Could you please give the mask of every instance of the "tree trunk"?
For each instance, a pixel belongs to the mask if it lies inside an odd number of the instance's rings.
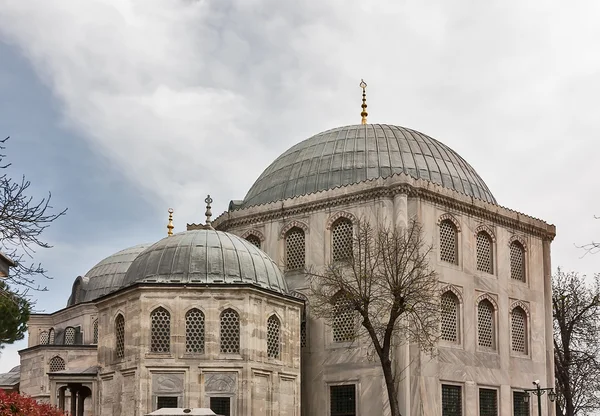
[[[392,364],[391,360],[387,357],[380,357],[386,385],[390,407],[391,412],[391,416],[401,416],[396,389],[396,387],[392,371]]]

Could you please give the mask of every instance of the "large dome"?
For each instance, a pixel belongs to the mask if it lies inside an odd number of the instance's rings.
[[[124,279],[123,287],[139,282],[239,284],[248,283],[282,293],[287,293],[287,286],[280,270],[268,255],[244,239],[231,234],[210,229],[202,229],[179,233],[161,240],[149,247],[135,259],[129,268]]]
[[[423,179],[491,203],[496,204],[496,200],[480,176],[461,156],[442,143],[417,131],[398,126],[374,124],[341,127],[320,133],[292,147],[276,159],[261,175],[248,192],[243,202],[244,207],[263,204],[373,179],[388,177],[395,174],[403,173],[417,179]]]

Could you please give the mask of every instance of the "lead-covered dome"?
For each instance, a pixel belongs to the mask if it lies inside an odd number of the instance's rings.
[[[281,293],[287,293],[287,286],[280,270],[270,257],[251,243],[235,235],[211,229],[202,229],[179,233],[161,240],[149,247],[135,259],[129,268],[124,279],[123,287],[139,282],[219,284],[252,284]]]
[[[496,204],[496,200],[480,176],[462,157],[441,142],[414,130],[398,126],[377,124],[367,124],[342,127],[320,133],[292,147],[276,159],[260,176],[248,192],[243,202],[244,207],[272,202],[377,178],[383,178],[402,173],[417,179],[423,179],[491,203]]]

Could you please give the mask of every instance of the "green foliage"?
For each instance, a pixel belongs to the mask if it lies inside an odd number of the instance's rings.
[[[30,302],[21,294],[11,291],[5,282],[0,281],[0,348],[7,344],[11,344],[23,338],[27,330],[27,322],[30,316],[31,306]]]

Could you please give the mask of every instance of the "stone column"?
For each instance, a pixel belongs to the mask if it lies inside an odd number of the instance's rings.
[[[408,217],[407,194],[400,193],[395,195],[394,194],[393,205],[393,225],[397,227],[406,227],[408,222]]]
[[[85,396],[82,388],[78,393],[77,402],[77,416],[84,416],[84,404]]]
[[[77,397],[77,390],[79,390],[75,387],[69,387],[71,394],[71,400],[70,405],[71,411],[70,409],[71,416],[75,416],[76,415]]]
[[[59,406],[60,410],[64,412],[65,408],[65,393],[66,387],[60,387],[59,390]]]

